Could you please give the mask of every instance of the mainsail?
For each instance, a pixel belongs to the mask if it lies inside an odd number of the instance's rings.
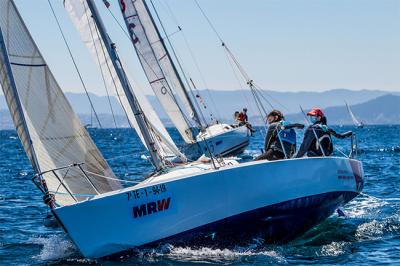
[[[140,129],[133,112],[109,55],[105,50],[105,45],[100,35],[95,22],[85,0],[66,0],[64,3],[65,8],[71,19],[80,34],[81,38],[89,50],[99,67],[108,84],[109,88],[115,88],[118,97],[131,125],[136,131],[143,143],[147,149],[143,134]],[[151,130],[157,146],[158,153],[164,158],[175,156],[179,157],[184,160],[186,159],[176,146],[154,110],[149,103],[141,89],[137,87],[133,89],[141,109],[147,120],[148,126]]]
[[[179,103],[182,102],[187,112],[195,121],[199,125],[200,123],[197,117],[197,113],[190,99],[163,41],[159,33],[145,2],[142,0],[119,0],[120,6],[135,49],[148,80],[156,96],[185,141],[187,143],[192,143],[195,141],[191,128],[191,124],[189,119],[181,108]]]
[[[43,174],[49,192],[55,195],[56,202],[61,205],[68,205],[86,199],[90,196],[115,190],[122,187],[88,133],[80,122],[55,79],[29,32],[12,0],[0,0],[0,82],[16,128],[25,150],[34,168],[37,173],[44,172],[55,169],[60,169]],[[62,168],[72,164],[80,164],[85,174],[77,167]],[[107,179],[103,176],[111,177]]]
[[[362,127],[363,125],[363,123],[359,121],[358,120],[355,116],[351,110],[349,104],[348,106],[347,102],[345,102],[348,112],[352,120],[354,125],[358,127]]]

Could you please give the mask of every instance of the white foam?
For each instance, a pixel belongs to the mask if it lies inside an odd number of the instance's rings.
[[[355,234],[356,238],[360,240],[374,240],[382,238],[385,233],[399,231],[400,229],[400,224],[396,223],[389,219],[390,220],[380,221],[375,220],[359,225],[358,227]]]
[[[379,215],[379,210],[384,206],[388,204],[389,204],[386,200],[367,195],[363,193],[363,194],[347,204],[345,208],[345,213],[347,217],[354,218],[373,218]]]
[[[175,247],[172,245],[167,244],[160,247],[156,250],[152,250],[150,256],[162,257],[166,257],[172,259],[180,261],[193,262],[210,262],[214,263],[231,262],[235,260],[240,260],[244,258],[260,256],[267,257],[271,259],[275,262],[285,262],[284,257],[274,250],[255,250],[254,247],[258,245],[251,245],[248,247],[238,247],[231,249],[224,249],[204,247],[195,248],[193,247]],[[147,253],[147,257],[150,254],[148,250],[143,253],[143,254]]]
[[[342,242],[332,242],[332,243],[325,245],[324,244],[321,248],[321,255],[324,256],[339,256],[345,253],[345,250],[346,246],[350,243]]]
[[[39,237],[30,239],[30,243],[31,242],[35,244],[42,245],[42,248],[39,255],[38,254],[35,258],[45,261],[66,258],[70,256],[77,251],[73,243],[64,236],[62,235],[52,235],[48,237]]]

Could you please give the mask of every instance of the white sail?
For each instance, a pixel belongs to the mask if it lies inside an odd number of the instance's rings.
[[[157,29],[152,20],[151,16],[142,0],[127,0],[125,1],[119,1],[120,3],[123,15],[131,36],[131,39],[148,80],[156,96],[185,141],[192,144],[194,140],[189,119],[190,118],[185,116],[184,112],[180,107],[180,101],[185,107],[186,111],[193,119],[196,111],[192,105],[169,56],[168,52],[159,36]]]
[[[359,127],[363,125],[362,122],[358,121],[358,120],[355,116],[351,110],[349,104],[348,106],[347,102],[345,102],[347,109],[352,120],[354,125],[358,127]]]
[[[0,47],[0,82],[18,133],[27,154],[37,172],[43,172],[77,163],[83,163],[82,168],[88,172],[87,177],[76,167],[51,172],[43,175],[50,193],[55,194],[56,201],[61,205],[68,205],[81,200],[87,199],[88,196],[111,191],[121,188],[120,182],[116,178],[105,160],[74,112],[51,72],[29,32],[12,0],[0,0],[0,27],[4,42]],[[105,179],[100,176],[107,176],[115,179]],[[69,195],[68,190],[75,196]],[[61,185],[60,179],[65,186]],[[89,183],[93,183],[94,187]]]
[[[81,38],[89,50],[98,65],[104,76],[108,87],[116,89],[117,95],[130,123],[139,136],[143,144],[145,144],[144,138],[133,113],[123,89],[120,81],[109,56],[105,49],[105,45],[100,36],[90,11],[85,0],[66,0],[64,3],[65,8],[77,30],[79,31]],[[185,160],[185,156],[178,149],[144,94],[140,88],[134,87],[134,93],[152,131],[157,146],[157,150],[163,158],[173,156],[177,156]]]

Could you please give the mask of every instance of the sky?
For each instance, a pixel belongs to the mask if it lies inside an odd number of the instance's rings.
[[[212,22],[222,38],[253,80],[263,89],[281,91],[323,91],[336,88],[363,89],[377,89],[391,91],[400,91],[400,1],[395,0],[209,0],[197,0]],[[241,77],[236,78],[218,38],[207,23],[193,0],[153,0],[187,74],[195,80],[197,87],[218,90],[234,90],[246,87]],[[71,92],[84,92],[50,10],[47,0],[15,0],[25,22],[63,90]],[[62,6],[62,0],[51,0],[89,91],[102,95],[106,94],[98,69],[68,17]],[[134,79],[134,86],[140,86],[151,95],[150,90],[131,43],[105,9],[102,1],[98,0],[98,6],[111,37],[120,51],[120,55],[127,64],[130,74]],[[123,25],[121,14],[119,10],[117,0],[110,0],[111,10]],[[183,30],[175,34],[179,25]],[[190,46],[185,45],[184,36]],[[195,59],[190,55],[191,50]]]

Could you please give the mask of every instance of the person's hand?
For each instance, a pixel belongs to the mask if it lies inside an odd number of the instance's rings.
[[[346,137],[349,137],[353,135],[353,132],[351,131],[347,132],[343,135]]]

